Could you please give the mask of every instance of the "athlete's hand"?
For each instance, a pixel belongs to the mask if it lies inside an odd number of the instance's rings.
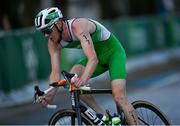
[[[51,104],[56,93],[58,88],[54,88],[53,90],[49,91],[46,95],[40,96],[36,96],[36,101],[34,101],[40,105],[40,106],[45,107],[49,107],[47,106]]]
[[[41,104],[41,107],[48,107],[46,106],[50,103],[48,103],[48,98],[45,96],[38,96],[36,100],[36,104],[37,102],[40,106]]]
[[[71,81],[71,83],[73,83],[78,87],[82,86],[83,84],[83,80],[82,82],[81,77],[80,79],[76,73],[72,78]]]
[[[46,107],[52,102],[54,93],[50,93],[50,91],[48,94],[41,96],[37,96],[36,99],[36,103],[37,103],[42,107]]]

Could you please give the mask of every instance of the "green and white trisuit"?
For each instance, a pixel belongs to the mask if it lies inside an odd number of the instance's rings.
[[[98,22],[94,20],[90,19],[88,20],[92,21],[96,26],[96,29],[94,33],[91,34],[91,36],[94,46],[98,59],[98,64],[92,76],[93,77],[97,76],[103,73],[108,70],[109,70],[110,78],[111,80],[120,79],[126,79],[126,55],[124,50],[121,44],[117,38],[102,25]],[[79,40],[77,39],[72,31],[72,24],[75,19],[70,19],[72,20],[67,20],[67,23],[70,34],[72,38],[72,41],[66,41],[62,40],[61,43],[62,47],[65,48],[76,48],[81,45],[80,44]],[[86,66],[87,62],[87,58],[85,58],[79,61],[78,64],[80,64],[84,66]]]

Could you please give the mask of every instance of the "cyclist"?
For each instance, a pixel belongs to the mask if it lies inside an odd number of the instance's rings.
[[[39,12],[35,18],[35,23],[36,29],[41,31],[48,39],[48,48],[50,56],[51,62],[51,66],[52,70],[49,79],[49,83],[55,82],[60,80],[60,56],[62,48],[75,48],[79,46],[81,47],[86,57],[78,63],[72,67],[70,73],[75,73],[79,76],[73,80],[77,87],[84,85],[92,77],[98,76],[108,70],[110,75],[112,90],[113,97],[115,101],[123,111],[127,120],[128,124],[137,124],[137,117],[134,109],[128,101],[126,93],[126,70],[125,66],[126,60],[126,55],[124,50],[121,44],[117,38],[101,24],[95,20],[83,18],[76,18],[69,20],[64,20],[61,11],[56,7],[50,7],[43,10]],[[83,95],[85,96],[81,96],[81,99],[97,112],[99,113],[106,114],[97,104],[92,96],[88,95]],[[45,97],[39,97],[37,101],[40,105],[45,106],[52,100],[55,93],[58,90],[56,89]]]

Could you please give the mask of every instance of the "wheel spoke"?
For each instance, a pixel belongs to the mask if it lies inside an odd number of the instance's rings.
[[[150,125],[148,123],[143,120],[145,119],[141,119],[139,116],[138,119],[146,125]]]
[[[149,120],[148,111],[149,110],[145,109],[146,114],[147,122],[150,123]]]

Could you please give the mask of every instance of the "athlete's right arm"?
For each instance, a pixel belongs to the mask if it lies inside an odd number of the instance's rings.
[[[53,82],[59,81],[60,77],[60,65],[59,67],[60,63],[60,55],[61,47],[58,46],[57,43],[52,42],[52,41],[50,38],[48,41],[48,50],[50,55],[51,65],[51,71],[49,79],[49,84],[51,84]]]
[[[50,75],[48,84],[49,83],[50,84],[54,82],[56,82],[60,80],[60,55],[61,47],[60,47],[50,39],[48,41],[48,50],[50,55],[51,65],[51,71]],[[46,95],[46,97],[42,96],[38,97],[37,103],[38,102],[41,106],[45,107],[52,102],[53,99],[57,91],[57,88],[54,88],[53,90]]]
[[[60,80],[60,61],[61,49],[62,49],[58,44],[54,42],[50,39],[48,41],[48,50],[50,55],[51,65],[51,71],[49,79],[49,84],[54,83],[52,82],[56,82]],[[55,88],[53,92],[52,90],[52,93],[49,94],[51,99],[49,100],[52,100],[54,96],[57,91],[58,88]]]

